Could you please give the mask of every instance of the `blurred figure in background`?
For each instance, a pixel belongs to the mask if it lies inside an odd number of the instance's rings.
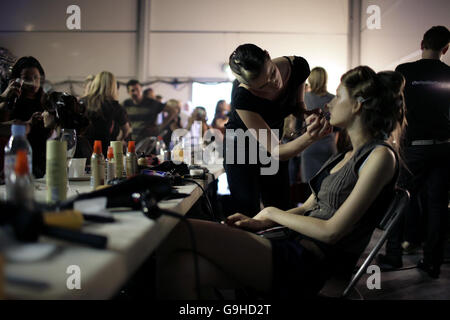
[[[196,121],[201,121],[202,125],[202,137],[210,127],[207,123],[207,113],[205,108],[201,106],[197,106],[192,113],[190,118],[188,120],[188,124],[186,128],[189,132],[195,120]]]
[[[215,111],[214,119],[211,123],[211,127],[217,129],[221,131],[224,136],[225,133],[225,125],[228,121],[228,114],[230,110],[230,105],[224,100],[219,100],[217,103]]]
[[[184,128],[186,128],[188,124],[188,121],[190,117],[191,113],[191,107],[190,102],[185,102],[182,106],[179,116],[180,118],[181,126]]]
[[[149,99],[154,99],[156,100],[155,94],[153,89],[152,88],[148,88],[143,91],[143,96]]]
[[[75,97],[64,92],[53,92],[49,94],[44,106],[45,111],[41,114],[37,114],[33,115],[33,121],[41,123],[47,130],[48,135],[43,138],[48,139],[53,139],[60,140],[62,129],[75,129],[77,134],[77,141],[74,158],[90,158],[92,151],[89,141],[83,136],[84,130],[88,127],[89,123],[84,105],[80,104]],[[33,153],[33,171],[39,173],[40,178],[46,173],[46,140],[40,140],[41,145],[34,144]],[[35,151],[37,151],[36,158],[34,155]]]
[[[90,88],[91,85],[95,77],[94,75],[90,74],[85,79],[84,83],[84,87],[83,96],[84,96],[88,95]]]
[[[103,71],[96,75],[90,87],[88,95],[81,99],[81,103],[85,104],[90,124],[86,132],[86,136],[91,145],[97,140],[102,140],[102,152],[106,158],[107,151],[110,141],[122,140],[125,143],[131,133],[131,128],[128,122],[128,118],[126,110],[118,103],[117,83],[114,75],[107,71]]]
[[[43,85],[45,81],[45,72],[38,60],[30,56],[26,56],[17,60],[12,68],[8,88],[1,94],[0,108],[4,121],[8,121],[8,124],[14,123],[23,123],[28,125],[28,134],[27,138],[33,150],[33,163],[38,162],[38,160],[45,156],[45,149],[40,148],[45,142],[49,132],[38,119],[44,110],[44,106],[47,96],[43,90]],[[33,165],[33,175],[37,178],[42,177],[45,172],[40,171],[38,166]],[[13,104],[8,105],[8,101],[11,101],[14,97],[18,97]],[[24,82],[22,85],[15,82],[16,78]],[[3,160],[3,146],[1,146],[0,156]]]
[[[329,158],[337,152],[334,133],[332,133],[315,142],[301,153],[301,176],[302,182],[308,182],[318,171]],[[321,67],[316,67],[311,70],[308,80],[310,87],[310,91],[305,93],[305,102],[307,110],[310,110],[319,108],[326,112],[325,107],[335,96],[327,91],[327,73],[325,69]]]
[[[43,112],[43,105],[46,99],[45,94],[42,87],[45,81],[45,73],[39,61],[32,56],[19,58],[12,68],[8,87],[6,89],[2,94],[2,96],[4,101],[0,102],[0,108],[5,114],[5,121],[17,119],[23,121],[28,121],[35,112]],[[14,96],[18,97],[14,105],[7,106],[6,100]],[[21,85],[16,83],[15,79],[20,79],[24,83]]]
[[[8,85],[8,81],[10,70],[14,63],[17,59],[7,48],[1,47],[0,48],[0,92],[4,91]]]
[[[180,118],[181,105],[180,101],[179,101],[175,99],[171,99],[166,102],[166,103],[169,107],[174,109],[176,112],[176,116],[169,124],[166,130],[163,131],[168,131],[163,136],[164,141],[167,147],[168,146],[169,146],[171,141],[172,133],[177,129],[178,129],[182,128]]]
[[[161,103],[153,99],[144,97],[141,84],[136,80],[130,80],[127,84],[127,91],[130,96],[131,97],[123,102],[125,108],[126,108],[133,131],[133,136],[134,140],[139,141],[147,137],[160,135],[162,132],[176,116],[176,110],[166,104]],[[168,116],[163,121],[161,125],[157,126],[157,118],[159,113],[163,112],[167,112]]]

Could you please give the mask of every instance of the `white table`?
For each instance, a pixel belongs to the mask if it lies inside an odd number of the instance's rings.
[[[58,245],[58,252],[49,259],[30,263],[6,262],[5,271],[7,278],[17,278],[29,281],[27,285],[13,283],[9,280],[5,284],[5,294],[7,298],[18,299],[107,299],[112,297],[126,282],[146,259],[159,245],[178,222],[177,219],[166,216],[162,216],[156,220],[150,220],[138,211],[114,212],[115,223],[93,223],[83,226],[82,231],[108,236],[107,250],[99,250],[41,236],[39,243],[53,243]],[[160,208],[170,210],[179,214],[185,215],[194,204],[203,195],[201,190],[196,184],[188,184],[176,188],[182,193],[188,193],[189,197],[159,202]],[[80,267],[81,273],[81,289],[68,290],[66,283],[70,275],[66,273],[69,265],[76,265]],[[80,182],[70,182],[70,189],[69,197],[80,193],[92,191],[87,180]],[[209,175],[209,181],[197,180],[202,185],[206,187],[209,183],[218,178],[224,171],[221,165],[207,166],[213,176]],[[45,183],[37,182],[36,199],[41,201],[45,200]],[[34,288],[33,284],[45,283],[49,287]],[[0,197],[4,192],[4,186],[0,186]]]

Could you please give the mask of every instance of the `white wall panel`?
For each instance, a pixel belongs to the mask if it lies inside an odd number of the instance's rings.
[[[28,55],[35,56],[42,64],[47,76],[50,81],[56,81],[65,80],[69,78],[76,79],[82,79],[90,73],[94,74],[104,70],[112,71],[117,77],[133,77],[135,73],[135,33],[63,33],[34,33],[4,33],[0,34],[0,43],[18,57]]]
[[[177,31],[181,30],[212,31],[255,31],[315,33],[347,33],[348,0],[325,0],[321,1],[299,0],[170,0],[151,0],[151,30],[168,30]]]
[[[135,31],[137,27],[137,0],[46,0],[18,0],[10,1],[2,0],[0,6],[0,30],[5,31],[67,31],[66,21],[69,16],[66,12],[68,6],[74,4],[78,5],[81,10],[81,31],[96,30],[106,30]]]

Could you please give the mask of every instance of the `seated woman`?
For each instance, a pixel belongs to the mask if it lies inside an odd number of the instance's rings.
[[[118,103],[117,83],[114,75],[107,71],[103,71],[96,75],[90,86],[88,95],[82,98],[80,102],[86,106],[88,117],[90,121],[90,125],[86,132],[86,137],[93,146],[95,140],[102,140],[102,150],[105,158],[107,154],[107,149],[111,141],[122,141],[125,145],[128,138],[131,134],[131,128],[129,124],[126,110]]]
[[[398,162],[396,152],[387,140],[393,132],[400,132],[404,122],[403,78],[398,72],[384,72],[376,73],[368,67],[360,66],[345,73],[337,90],[337,96],[329,103],[330,125],[347,129],[353,148],[350,152],[334,156],[328,160],[310,182],[313,193],[301,207],[285,211],[272,207],[265,208],[252,218],[237,213],[227,218],[226,225],[196,220],[189,220],[195,237],[199,276],[195,276],[194,257],[188,230],[184,223],[179,223],[161,247],[158,265],[158,293],[161,298],[187,299],[200,297],[207,298],[208,288],[234,288],[238,286],[250,287],[258,292],[277,298],[311,297],[317,294],[327,280],[337,269],[350,274],[358,258],[368,243],[374,229],[386,210],[387,205],[391,201],[398,174]],[[278,225],[285,226],[291,230],[291,235],[285,240],[269,240],[243,229],[255,232]],[[200,290],[195,290],[197,278]]]

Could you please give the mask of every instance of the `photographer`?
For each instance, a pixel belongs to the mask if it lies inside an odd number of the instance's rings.
[[[8,121],[2,124],[2,130],[7,132],[5,136],[9,134],[9,126],[13,123],[22,123],[27,125],[27,138],[33,150],[33,164],[37,163],[41,156],[42,148],[38,148],[44,144],[50,131],[44,127],[42,121],[36,121],[35,117],[44,111],[44,105],[47,98],[42,86],[45,80],[45,73],[40,63],[36,58],[30,56],[26,56],[17,60],[12,68],[9,85],[1,95],[0,104],[1,115],[2,121]],[[33,175],[37,178],[42,177],[44,173],[40,170],[38,166],[33,165]],[[3,145],[1,149],[3,153]]]

